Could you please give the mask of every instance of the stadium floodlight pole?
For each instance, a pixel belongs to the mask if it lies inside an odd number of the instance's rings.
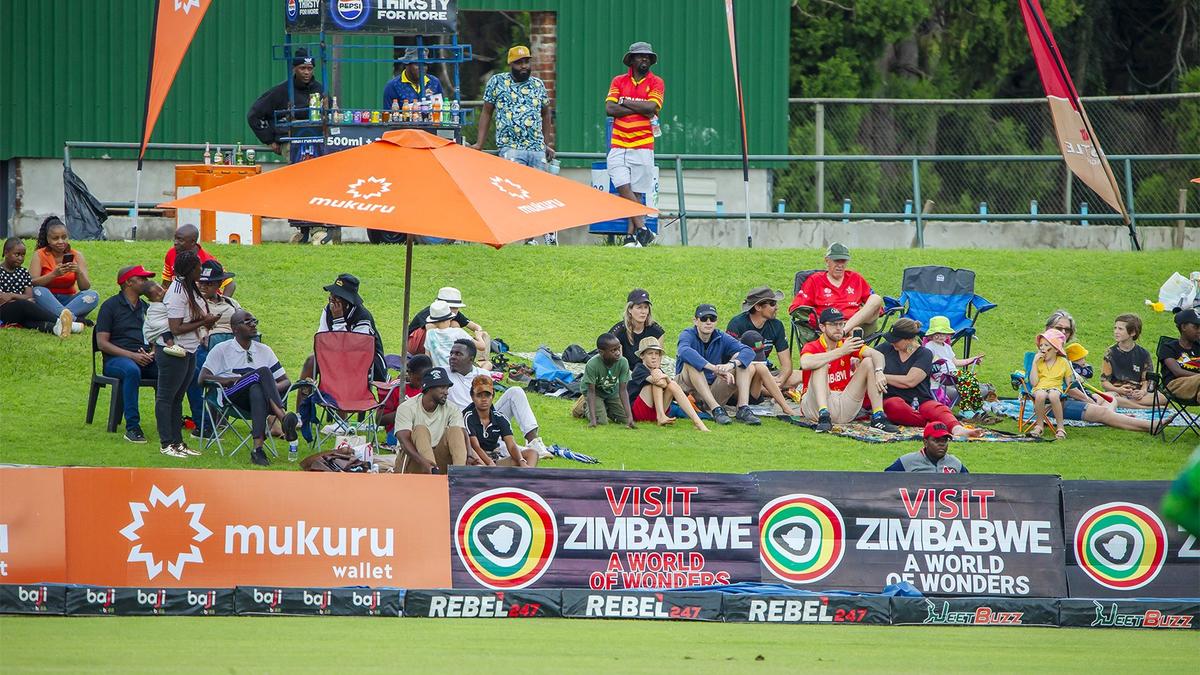
[[[748,141],[744,101],[739,72],[739,60],[737,51],[736,32],[734,13],[734,0],[725,0],[725,10],[733,76],[733,80],[739,112],[741,136],[742,160],[746,234],[748,248],[752,248],[753,233],[750,217],[750,203]]]

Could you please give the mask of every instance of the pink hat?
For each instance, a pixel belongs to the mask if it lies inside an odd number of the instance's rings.
[[[1042,340],[1049,342],[1061,355],[1066,356],[1064,345],[1066,337],[1062,331],[1051,328],[1038,335],[1034,343],[1039,345]]]

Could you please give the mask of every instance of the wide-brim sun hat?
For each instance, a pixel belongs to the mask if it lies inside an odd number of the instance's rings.
[[[952,328],[949,319],[944,316],[934,316],[930,318],[928,327],[925,332],[927,336],[940,334],[953,335],[955,331]]]
[[[648,54],[651,58],[651,65],[657,64],[657,55],[652,49],[650,43],[646,42],[633,42],[630,46],[623,58],[623,62],[627,67],[631,66],[631,56],[638,54]]]
[[[635,353],[637,357],[641,358],[645,352],[652,351],[657,351],[665,354],[665,351],[657,337],[649,336],[644,338],[639,342],[638,349]]]
[[[1040,346],[1040,342],[1044,340],[1051,344],[1058,353],[1065,357],[1066,355],[1065,344],[1065,336],[1063,332],[1056,329],[1046,329],[1043,333],[1039,334],[1035,340],[1035,345]]]

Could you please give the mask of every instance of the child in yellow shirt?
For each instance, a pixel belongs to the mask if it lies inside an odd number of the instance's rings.
[[[1030,433],[1035,437],[1040,437],[1044,430],[1042,421],[1048,402],[1055,417],[1057,428],[1055,434],[1056,439],[1065,439],[1062,398],[1071,381],[1071,365],[1067,359],[1064,345],[1065,336],[1060,330],[1049,329],[1036,337],[1038,353],[1034,359],[1030,374],[1030,387],[1033,393],[1035,406],[1035,423]]]

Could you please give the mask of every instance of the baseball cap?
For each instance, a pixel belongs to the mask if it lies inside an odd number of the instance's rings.
[[[141,265],[122,267],[118,272],[117,277],[117,285],[122,285],[131,278],[138,277],[151,278],[155,276],[155,273],[148,271]]]
[[[706,304],[700,304],[696,309],[694,315],[697,318],[708,315],[718,316],[718,312],[714,305],[705,303]]]
[[[445,387],[453,386],[453,382],[451,381],[445,368],[439,367],[429,369],[422,378],[421,386],[423,392],[434,387],[447,386]]]
[[[834,260],[849,260],[851,256],[848,248],[839,242],[834,242],[829,247],[824,257]]]
[[[845,321],[845,316],[840,310],[834,307],[828,307],[821,312],[818,319],[818,324],[822,324]]]
[[[530,51],[528,47],[523,45],[519,45],[511,48],[507,54],[507,63],[511,64],[519,60],[531,57]]]
[[[759,331],[755,330],[747,330],[739,336],[739,340],[745,345],[751,347],[755,354],[753,361],[765,361],[770,348],[768,345],[764,344],[763,337]]]
[[[1191,308],[1186,310],[1182,310],[1176,313],[1174,320],[1177,327],[1188,323],[1200,325],[1200,309],[1195,308]]]
[[[216,282],[235,277],[235,273],[226,272],[221,264],[215,260],[208,260],[201,264],[201,272],[198,282]]]
[[[643,303],[652,304],[648,293],[645,289],[635,288],[629,294],[627,298],[627,302],[635,304],[639,304]]]
[[[950,430],[944,422],[929,422],[924,428],[923,438],[929,439],[947,437],[952,435]]]
[[[462,300],[462,295],[459,289],[452,287],[442,287],[438,292],[436,300],[442,301],[446,303],[452,308],[461,308],[466,307]]]

